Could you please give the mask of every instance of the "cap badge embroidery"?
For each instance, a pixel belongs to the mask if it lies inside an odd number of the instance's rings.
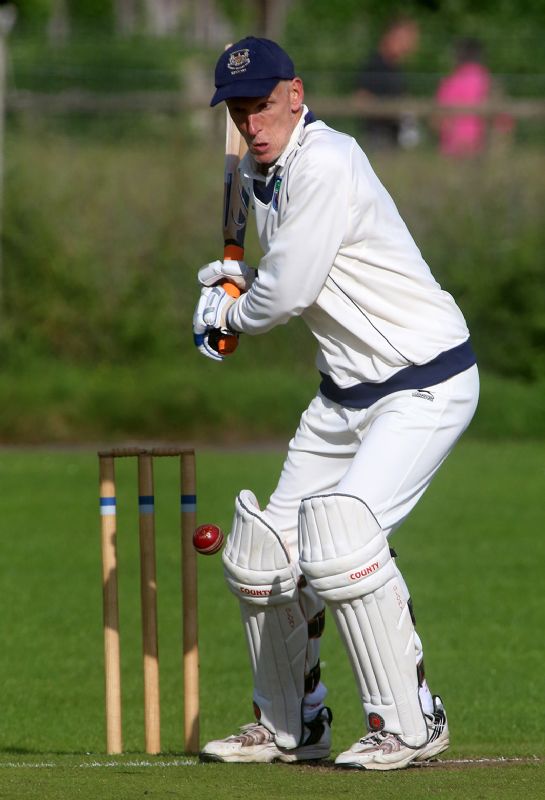
[[[244,49],[235,51],[230,54],[227,65],[232,74],[236,74],[240,72],[243,72],[250,63],[249,49]]]

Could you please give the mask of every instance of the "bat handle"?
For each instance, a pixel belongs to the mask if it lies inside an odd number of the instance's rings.
[[[244,248],[239,245],[235,244],[225,244],[224,249],[224,260],[230,260],[243,261],[244,257]]]
[[[210,332],[208,340],[210,346],[222,356],[230,355],[235,351],[238,345],[238,335],[235,333],[229,334],[217,329]],[[238,298],[241,293],[240,289],[233,283],[227,280],[223,280],[220,284],[225,291],[233,298]]]

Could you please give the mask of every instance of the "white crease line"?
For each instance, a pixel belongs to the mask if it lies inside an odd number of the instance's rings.
[[[53,768],[59,765],[56,764],[43,762],[39,763],[12,762],[0,762],[0,768]]]
[[[474,759],[437,759],[433,761],[413,763],[409,765],[412,767],[431,767],[435,765],[447,766],[452,765],[475,764],[490,764],[513,763],[542,763],[543,759],[538,756],[535,755],[526,757],[485,757]]]

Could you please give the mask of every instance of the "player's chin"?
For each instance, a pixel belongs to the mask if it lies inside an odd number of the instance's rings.
[[[252,147],[251,150],[254,159],[257,163],[262,164],[266,164],[270,163],[275,160],[272,153],[271,149],[267,147],[259,148],[261,147]]]

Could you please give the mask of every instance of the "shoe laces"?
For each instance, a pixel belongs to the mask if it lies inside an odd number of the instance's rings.
[[[369,733],[367,734],[359,740],[359,744],[375,744],[380,745],[389,734],[385,732],[381,731],[374,733]]]
[[[252,722],[241,726],[239,734],[235,734],[231,739],[245,741],[248,743],[248,740],[252,741],[257,744],[272,740],[272,733],[259,722]]]

